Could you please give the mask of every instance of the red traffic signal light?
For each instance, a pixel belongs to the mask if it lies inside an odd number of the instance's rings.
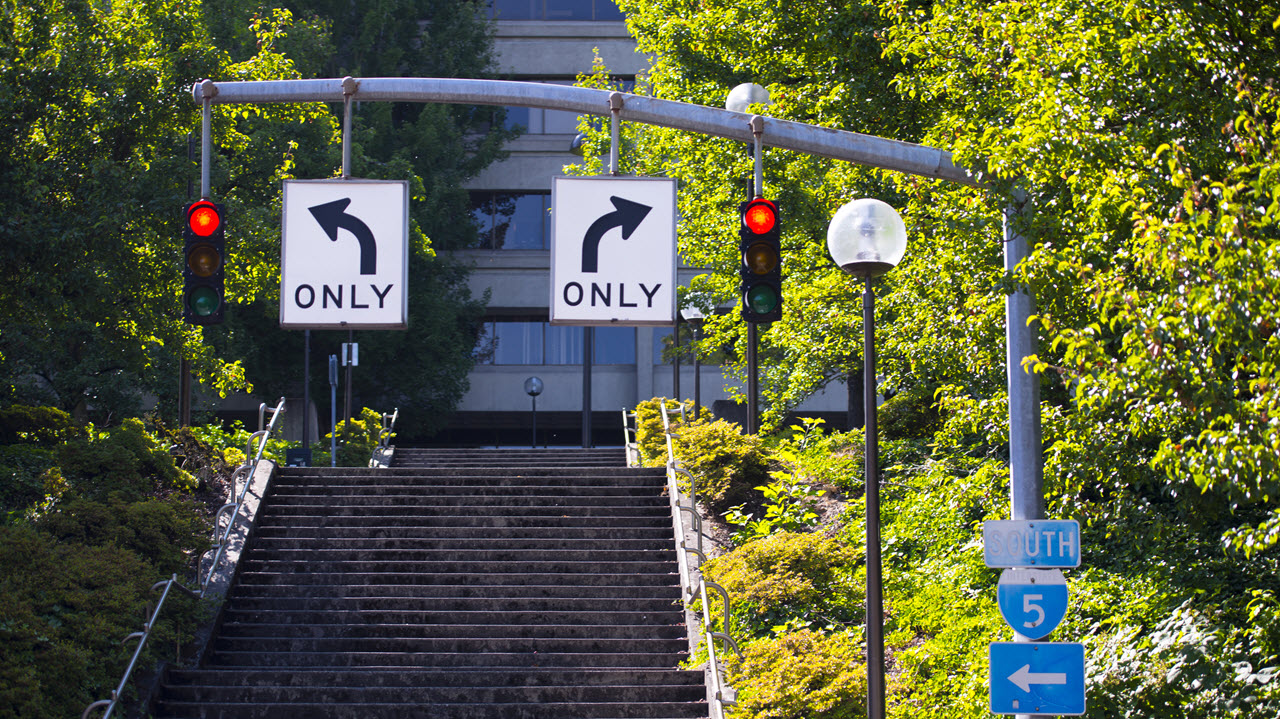
[[[225,261],[224,206],[205,200],[200,200],[187,206],[184,211],[183,318],[188,323],[200,325],[218,324],[224,320],[224,277]]]
[[[781,281],[780,221],[777,204],[761,197],[740,205],[740,251],[742,259],[740,267],[741,312],[745,321],[754,323],[780,321],[782,304]]]

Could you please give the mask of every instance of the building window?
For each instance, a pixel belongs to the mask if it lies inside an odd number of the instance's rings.
[[[490,17],[502,20],[535,20],[614,21],[625,20],[624,16],[612,0],[490,0]]]
[[[553,326],[546,322],[511,321],[494,320],[485,322],[482,334],[475,353],[478,362],[482,364],[505,365],[578,365],[583,362],[584,328],[571,326]],[[594,364],[617,365],[635,365],[636,332],[633,327],[600,327],[596,329],[593,357]]]
[[[483,249],[495,249],[545,250],[549,248],[550,224],[550,193],[471,192],[472,206],[472,216],[479,233],[479,247]]]

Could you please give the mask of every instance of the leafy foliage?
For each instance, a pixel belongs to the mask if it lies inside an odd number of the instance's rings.
[[[10,407],[0,410],[12,429],[6,436],[17,443],[0,446],[0,455],[27,471],[0,475],[0,497],[5,498],[8,521],[0,526],[0,717],[59,717],[79,714],[90,702],[106,697],[118,682],[132,651],[118,642],[144,623],[148,604],[157,600],[150,588],[154,582],[176,574],[185,580],[194,558],[208,548],[210,527],[207,511],[190,493],[197,484],[194,476],[179,468],[158,434],[148,431],[141,421],[129,418],[106,432],[72,422],[65,413],[49,407]],[[173,643],[187,640],[196,626],[197,603],[175,592],[167,602],[142,660],[149,665],[171,656]],[[187,456],[211,450],[193,441]]]
[[[753,635],[765,635],[782,631],[789,627],[817,627],[840,626],[859,617],[863,596],[861,588],[854,580],[854,569],[859,559],[857,554],[841,541],[816,533],[779,532],[744,545],[711,560],[702,569],[704,576],[724,587],[730,594],[734,629]],[[713,604],[713,615],[720,610]]]
[[[760,437],[743,433],[738,425],[722,420],[683,425],[675,434],[673,444],[680,465],[695,477],[698,501],[714,513],[722,513],[735,504],[745,500],[753,487],[767,480],[768,463]]]
[[[733,715],[775,719],[849,719],[866,715],[866,683],[865,662],[860,644],[856,639],[843,632],[828,634],[807,630],[799,630],[755,643],[746,649],[742,661],[731,664],[730,679],[739,690],[738,707]]]

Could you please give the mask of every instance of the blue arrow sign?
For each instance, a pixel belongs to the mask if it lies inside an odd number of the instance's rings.
[[[989,648],[990,670],[990,709],[994,714],[1007,714],[1082,715],[1085,711],[1085,677],[1083,645],[1078,643],[992,643]]]
[[[1074,520],[995,520],[984,522],[984,559],[987,567],[1063,568],[1078,567],[1080,563],[1080,534],[1079,523]]]
[[[1062,572],[1056,569],[1007,569],[1002,572],[997,589],[998,606],[1005,621],[1018,633],[1031,639],[1040,639],[1050,634],[1064,618],[1068,603],[1068,590]]]

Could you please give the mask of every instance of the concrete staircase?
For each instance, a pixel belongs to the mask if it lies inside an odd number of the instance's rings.
[[[622,468],[621,451],[567,450],[397,451],[397,467],[379,470],[311,468],[281,469],[265,501],[211,648],[201,668],[170,671],[155,707],[156,717],[345,717],[550,719],[708,716],[703,673],[676,669],[688,653],[663,470]]]

